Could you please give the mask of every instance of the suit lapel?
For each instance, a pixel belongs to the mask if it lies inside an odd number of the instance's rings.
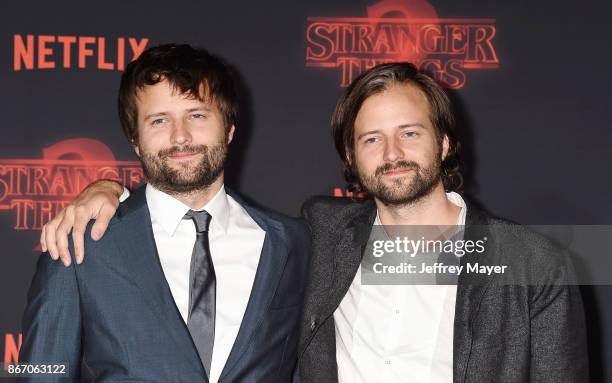
[[[492,282],[493,277],[485,274],[468,273],[464,272],[459,276],[458,283],[455,310],[454,331],[453,364],[454,382],[456,383],[464,381],[466,371],[472,344],[472,323],[479,309],[484,294]],[[460,264],[466,269],[468,263],[472,264],[477,263],[481,265],[494,265],[495,242],[487,226],[489,222],[486,215],[473,205],[468,204],[464,238],[472,240],[481,240],[486,237],[485,250],[482,254],[473,253],[465,255],[461,260]]]
[[[263,246],[253,285],[245,313],[243,318],[234,344],[219,379],[223,379],[239,361],[257,329],[261,324],[274,296],[282,275],[288,255],[287,236],[284,226],[279,222],[272,219],[264,213],[250,205],[228,189],[227,192],[241,205],[262,229],[266,232]]]
[[[355,277],[362,259],[364,249],[369,238],[376,214],[376,209],[373,201],[368,201],[359,206],[359,210],[352,220],[348,222],[344,228],[340,230],[337,244],[332,254],[332,261],[333,269],[332,276],[333,280],[329,291],[329,295],[322,314],[324,319],[332,315],[341,302],[349,289],[351,284]]]
[[[118,221],[111,229],[116,239],[115,243],[122,254],[117,259],[123,263],[116,266],[118,274],[129,272],[127,278],[135,283],[139,288],[143,296],[144,302],[160,319],[161,327],[165,329],[176,343],[178,351],[205,377],[206,375],[188,330],[176,306],[159,260],[152,229],[151,219],[146,201],[144,185],[132,194],[120,207],[118,213]]]

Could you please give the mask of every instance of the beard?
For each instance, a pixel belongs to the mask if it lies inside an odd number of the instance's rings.
[[[432,192],[441,179],[441,161],[439,153],[436,153],[433,161],[424,167],[413,161],[398,161],[394,163],[387,163],[377,168],[373,174],[365,174],[358,168],[357,172],[361,184],[366,192],[370,194],[387,206],[393,206],[410,205],[415,203]],[[413,174],[408,173],[407,175],[385,180],[384,172],[401,169],[402,170],[411,169]]]
[[[227,152],[227,145],[224,141],[214,146],[196,145],[176,146],[161,150],[157,153],[142,152],[140,158],[144,173],[150,183],[158,189],[169,194],[188,194],[208,187],[223,173]],[[202,153],[201,159],[196,162],[192,161],[178,162],[172,166],[168,163],[169,157],[181,152]]]

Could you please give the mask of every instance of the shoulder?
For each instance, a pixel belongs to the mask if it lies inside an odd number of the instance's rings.
[[[346,219],[362,213],[365,210],[369,210],[374,208],[373,201],[366,199],[362,200],[346,197],[318,196],[310,196],[303,204],[301,209],[302,215],[308,222],[327,220],[337,221]]]
[[[536,228],[522,225],[512,221],[501,218],[490,218],[488,226],[498,239],[504,241],[500,244],[509,249],[519,249],[534,257],[538,257],[549,258],[557,255],[563,250],[550,239],[537,231]]]
[[[258,212],[260,214],[269,220],[278,222],[282,224],[287,227],[294,228],[298,229],[304,225],[304,220],[298,217],[295,217],[284,214],[270,208],[259,205],[255,206],[251,206],[252,209],[256,209]]]
[[[270,226],[280,228],[285,234],[289,242],[309,240],[310,234],[308,226],[303,219],[290,216],[279,212],[246,199],[244,196],[239,195],[234,192],[229,192],[228,196],[233,200],[232,204],[237,206],[261,227]]]
[[[296,240],[301,241],[310,240],[310,230],[305,220],[299,217],[294,217],[280,213],[271,209],[267,208],[258,207],[259,212],[270,220],[276,222],[280,223],[291,240]]]
[[[132,192],[129,197],[120,203],[117,209],[109,222],[106,235],[112,231],[123,230],[131,230],[135,225],[150,224],[150,216],[146,196],[146,185],[143,185]],[[92,220],[87,227],[90,232],[92,224],[96,221]]]
[[[76,273],[81,274],[87,270],[92,270],[98,267],[100,262],[105,262],[107,259],[119,256],[117,249],[118,243],[117,233],[122,232],[126,230],[130,230],[128,226],[123,225],[121,221],[115,217],[113,217],[102,237],[95,241],[91,235],[92,230],[95,220],[89,222],[83,235],[83,243],[84,247],[85,261],[77,268]],[[74,254],[74,244],[72,234],[69,238],[69,247],[71,255]]]
[[[521,274],[528,276],[530,283],[541,284],[559,283],[559,279],[566,280],[574,275],[573,267],[567,250],[546,236],[538,232],[538,228],[522,225],[506,219],[492,216],[487,214],[486,227],[491,234],[495,241],[496,254],[500,256],[501,260],[512,267]]]
[[[40,254],[37,262],[36,269],[31,285],[29,294],[31,295],[33,290],[45,292],[53,296],[57,294],[61,295],[67,286],[71,285],[75,279],[75,266],[76,262],[73,253],[73,247],[70,248],[71,260],[71,265],[67,267],[60,261],[53,260],[50,255],[46,252]],[[57,300],[62,297],[56,296]]]
[[[90,220],[86,227],[83,236],[86,257],[91,265],[92,258],[99,258],[114,257],[118,255],[117,250],[124,244],[132,240],[135,236],[147,231],[142,229],[151,225],[150,217],[147,205],[142,201],[138,201],[138,197],[137,193],[133,193],[129,198],[120,203],[115,213],[111,218],[101,238],[94,240],[91,235],[93,226],[96,221],[95,219]],[[72,236],[69,236],[69,246],[73,246]]]
[[[44,252],[40,254],[37,262],[35,272],[33,276],[28,294],[30,300],[36,296],[43,296],[47,299],[60,302],[63,300],[63,296],[68,291],[73,290],[76,283],[76,260],[74,256],[74,248],[72,239],[72,235],[69,235],[68,248],[71,259],[71,264],[67,267],[59,260],[53,260],[48,252]]]
[[[466,221],[466,225],[470,225],[481,226],[491,233],[504,248],[519,248],[530,253],[542,254],[543,255],[558,252],[557,246],[549,239],[532,228],[504,218],[496,216],[476,206],[468,204],[468,216]]]

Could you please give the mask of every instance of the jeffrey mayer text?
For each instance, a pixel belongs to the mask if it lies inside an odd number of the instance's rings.
[[[373,266],[373,271],[378,274],[453,274],[460,275],[465,269],[465,273],[485,274],[489,275],[494,274],[504,274],[508,266],[506,265],[497,265],[493,266],[483,265],[479,265],[479,263],[466,263],[465,267],[462,265],[445,265],[445,264],[436,262],[435,264],[429,265],[422,263],[419,268],[417,265],[406,263],[402,263],[395,265],[385,265],[382,263],[375,263]]]

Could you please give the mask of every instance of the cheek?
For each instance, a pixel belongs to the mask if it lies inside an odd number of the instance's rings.
[[[359,171],[363,173],[369,174],[374,172],[379,165],[378,157],[372,149],[370,148],[364,149],[355,149],[355,163]]]
[[[405,159],[412,160],[421,164],[431,163],[435,158],[438,153],[438,145],[436,141],[429,141],[427,142],[412,142],[405,145],[403,149],[404,149]]]
[[[152,153],[156,152],[163,147],[168,145],[164,144],[164,140],[159,134],[150,132],[140,133],[138,142],[141,152]]]
[[[224,125],[217,122],[217,121],[212,120],[201,123],[193,125],[190,131],[192,142],[194,144],[215,145],[222,142],[225,142],[226,138],[226,130]]]
[[[194,144],[215,145],[225,141],[225,134],[224,130],[222,131],[202,130],[192,135],[192,140]]]
[[[436,141],[434,141],[430,148],[425,155],[426,155],[429,162],[432,162],[441,158],[443,154],[442,151],[443,149],[441,145]]]

